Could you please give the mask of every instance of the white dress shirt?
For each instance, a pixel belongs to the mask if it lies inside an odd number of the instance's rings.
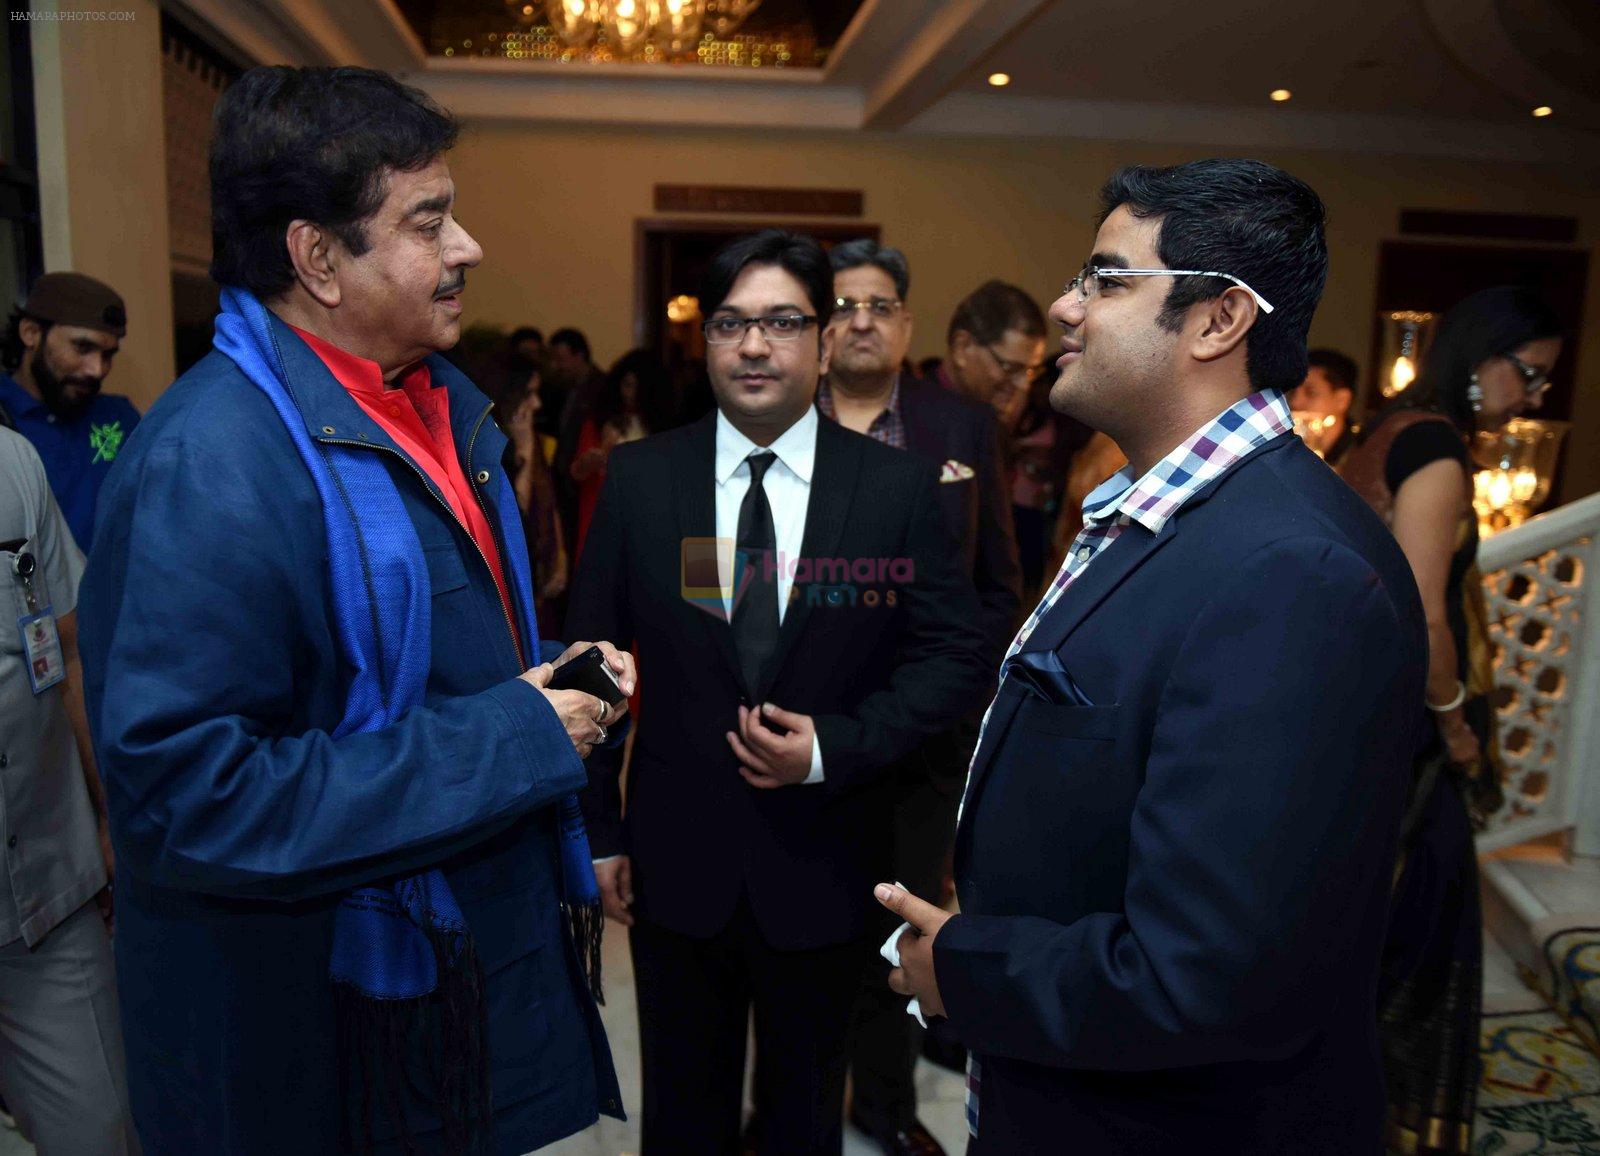
[[[779,563],[777,597],[780,626],[786,614],[797,560],[801,555],[813,473],[819,417],[815,407],[807,407],[805,414],[769,446],[760,447],[737,429],[719,409],[717,416],[714,470],[715,485],[716,537],[736,543],[740,509],[749,488],[751,473],[747,458],[753,452],[765,447],[777,456],[766,472],[763,484],[773,520]],[[719,579],[723,592],[724,610],[731,623],[734,549],[718,550]],[[811,772],[803,783],[814,784],[824,781],[820,740],[814,736]]]

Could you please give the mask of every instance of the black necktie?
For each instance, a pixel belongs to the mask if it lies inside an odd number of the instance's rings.
[[[732,629],[747,692],[753,704],[761,690],[761,677],[776,646],[779,628],[776,570],[776,544],[774,523],[764,487],[764,475],[777,456],[770,450],[756,450],[746,458],[750,469],[750,485],[740,507],[737,532],[737,546],[746,567],[754,568],[746,579],[742,593],[736,588],[732,619]]]

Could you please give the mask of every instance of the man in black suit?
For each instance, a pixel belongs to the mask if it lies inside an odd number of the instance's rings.
[[[625,824],[609,780],[591,790],[592,840],[606,913],[629,927],[640,1011],[644,1152],[715,1156],[737,1152],[747,1020],[753,1006],[760,1061],[755,1093],[764,1153],[812,1156],[841,1151],[845,1047],[852,1007],[873,948],[872,880],[890,863],[892,811],[885,773],[927,738],[951,725],[988,682],[977,600],[944,523],[933,466],[819,419],[812,401],[831,346],[832,272],[813,240],[769,230],[734,242],[713,259],[702,291],[710,377],[719,410],[701,422],[614,451],[575,585],[571,622],[593,625],[660,678],[642,714],[631,767]]]
[[[822,414],[855,431],[927,459],[940,468],[939,496],[946,520],[958,544],[961,564],[979,592],[988,661],[997,665],[1013,632],[1021,597],[1021,573],[995,408],[908,378],[899,371],[911,342],[913,319],[906,302],[911,276],[903,253],[863,238],[837,245],[828,253],[833,269],[832,355],[816,401]],[[892,1156],[938,1156],[944,1150],[917,1118],[914,1070],[923,1032],[904,1009],[904,1000],[887,987],[887,963],[874,957],[858,1011],[851,1053],[852,1121]],[[981,709],[924,744],[894,773],[893,877],[923,899],[937,904],[962,788],[981,719]],[[884,935],[896,922],[886,916]]]
[[[1085,499],[1084,524],[1061,570],[1011,646],[973,764],[957,835],[956,867],[962,914],[952,917],[885,883],[879,898],[907,919],[891,984],[940,1016],[972,1052],[971,1155],[1069,1151],[1078,1156],[1177,1156],[1206,1151],[1246,1156],[1348,1156],[1381,1151],[1384,1091],[1377,1037],[1376,992],[1400,818],[1422,726],[1428,631],[1407,559],[1372,511],[1295,437],[1285,394],[1305,377],[1305,336],[1327,272],[1322,203],[1303,182],[1260,162],[1215,159],[1164,169],[1123,169],[1106,184],[1095,252],[1049,313],[1064,331],[1051,405],[1112,436],[1130,463]]]

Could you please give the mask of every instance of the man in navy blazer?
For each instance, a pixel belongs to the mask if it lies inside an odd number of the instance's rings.
[[[1170,1154],[1377,1153],[1384,1097],[1375,1025],[1375,987],[1398,829],[1421,712],[1427,644],[1421,604],[1404,558],[1385,528],[1293,434],[1283,395],[1305,375],[1305,335],[1326,274],[1322,205],[1310,187],[1258,162],[1215,159],[1166,169],[1126,168],[1107,183],[1095,253],[1050,312],[1064,332],[1051,404],[1115,438],[1131,463],[1087,498],[1084,529],[1043,601],[1012,644],[969,776],[955,854],[962,914],[951,917],[886,884],[878,897],[907,920],[891,982],[951,1027],[971,1051],[970,1153]]]

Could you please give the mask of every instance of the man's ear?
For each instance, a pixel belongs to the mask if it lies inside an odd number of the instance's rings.
[[[335,241],[315,223],[302,219],[290,221],[286,234],[286,244],[297,281],[319,304],[330,309],[337,307],[343,297],[338,279],[338,265],[334,251]]]
[[[1196,330],[1190,343],[1192,355],[1198,360],[1207,362],[1221,359],[1229,355],[1242,344],[1258,316],[1258,308],[1253,296],[1234,285],[1217,298],[1198,304]]]
[[[19,319],[18,328],[18,335],[25,349],[31,352],[41,344],[43,333],[42,327],[39,321],[31,317],[24,316]]]
[[[949,356],[952,363],[960,369],[965,369],[967,361],[976,345],[974,337],[967,331],[958,329],[951,334],[949,342]]]
[[[827,374],[832,356],[835,334],[832,326],[823,326],[820,332],[820,349],[819,378]]]

